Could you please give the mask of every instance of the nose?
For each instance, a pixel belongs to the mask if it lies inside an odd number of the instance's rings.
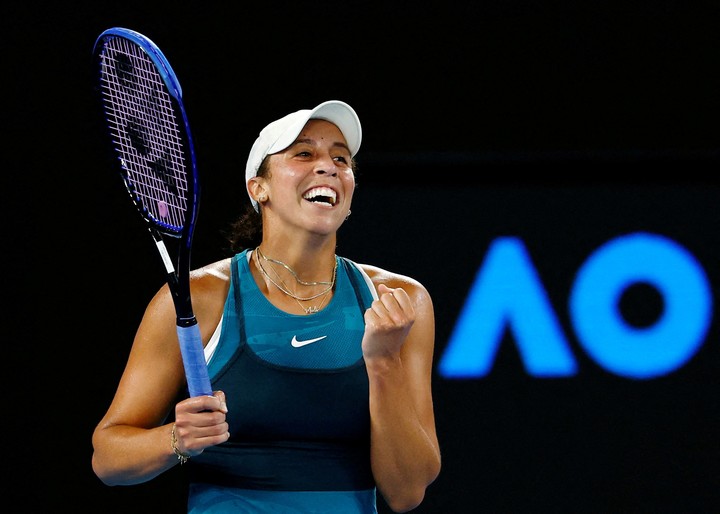
[[[319,175],[328,175],[334,177],[338,175],[338,171],[334,160],[329,156],[325,157],[319,158],[318,159],[315,166],[315,173]]]

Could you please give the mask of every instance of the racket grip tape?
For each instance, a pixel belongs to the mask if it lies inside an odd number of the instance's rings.
[[[198,324],[194,324],[186,327],[177,326],[177,330],[181,353],[190,397],[206,395],[211,396],[213,393],[204,354],[204,350]]]

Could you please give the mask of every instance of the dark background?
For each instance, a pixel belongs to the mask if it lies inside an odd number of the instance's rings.
[[[433,295],[437,323],[436,356],[440,356],[490,241],[505,235],[524,240],[581,368],[576,377],[538,380],[526,374],[508,332],[489,377],[454,381],[434,375],[436,417],[445,466],[417,513],[514,512],[717,512],[720,507],[720,439],[718,326],[715,320],[701,349],[684,367],[664,377],[639,382],[609,374],[586,356],[574,338],[566,303],[577,270],[595,249],[617,236],[639,230],[662,234],[683,245],[703,263],[716,298],[720,257],[717,168],[720,161],[720,55],[719,6],[716,1],[507,1],[497,2],[281,2],[222,4],[218,2],[17,2],[3,8],[5,175],[5,289],[9,320],[4,426],[5,486],[20,513],[82,508],[91,512],[182,512],[185,503],[178,468],[150,483],[126,489],[103,486],[90,470],[91,432],[111,400],[144,306],[163,280],[158,259],[108,162],[106,140],[93,87],[92,46],[102,30],[119,25],[144,33],[160,46],[180,78],[200,164],[204,192],[193,257],[196,267],[228,255],[221,232],[246,205],[243,164],[258,130],[281,115],[334,98],[350,102],[362,120],[364,132],[353,214],[340,233],[338,254],[416,277]]]

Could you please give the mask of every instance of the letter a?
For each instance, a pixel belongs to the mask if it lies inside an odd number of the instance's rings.
[[[553,377],[575,375],[577,366],[542,284],[522,242],[516,238],[497,238],[491,245],[473,284],[445,350],[439,362],[439,373],[446,378],[474,378],[488,375],[506,328],[512,332],[525,368],[530,375],[541,377]]]

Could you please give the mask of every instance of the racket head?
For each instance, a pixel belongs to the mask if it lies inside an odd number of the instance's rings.
[[[197,217],[200,195],[196,161],[190,127],[182,99],[182,88],[169,62],[157,45],[144,35],[126,28],[114,27],[103,32],[96,40],[93,52],[98,71],[98,86],[105,119],[122,180],[134,204],[150,228],[168,236],[185,239],[189,248]]]

